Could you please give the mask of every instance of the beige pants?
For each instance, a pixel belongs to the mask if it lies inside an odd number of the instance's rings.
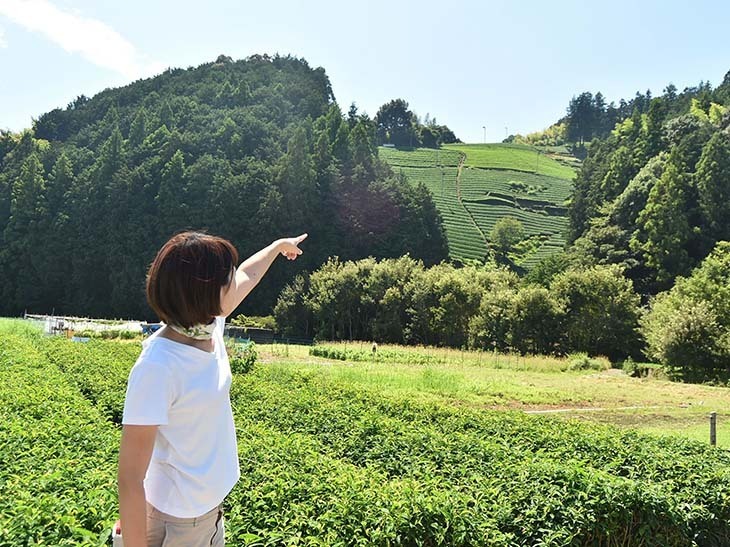
[[[201,516],[193,518],[180,518],[169,515],[158,510],[148,503],[147,508],[147,537],[148,547],[224,547],[225,543],[224,522],[222,507],[220,506]]]

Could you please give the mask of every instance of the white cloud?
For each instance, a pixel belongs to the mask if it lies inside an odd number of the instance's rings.
[[[8,43],[4,35],[4,31],[1,27],[0,30],[0,49],[8,47]]]
[[[111,69],[131,79],[150,75],[163,69],[161,65],[145,59],[128,40],[103,22],[74,13],[65,12],[46,0],[0,0],[0,15],[4,15],[17,24],[31,31],[40,33],[70,53],[77,53],[89,61],[99,66]],[[0,32],[0,44],[4,43]]]

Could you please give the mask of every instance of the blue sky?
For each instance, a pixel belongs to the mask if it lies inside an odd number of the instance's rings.
[[[406,2],[373,0],[358,3],[314,0],[253,2],[228,0],[182,1],[0,0],[0,128],[18,130],[31,125],[31,118],[56,107],[63,107],[79,94],[91,95],[105,88],[119,86],[171,67],[189,67],[214,60],[221,52],[237,59],[256,53],[287,53],[306,58],[311,65],[325,67],[338,101],[345,111],[352,101],[372,116],[385,101],[402,96],[419,115],[429,114],[452,128],[465,142],[481,142],[485,125],[488,141],[500,141],[508,133],[525,133],[542,129],[564,114],[569,98],[585,90],[603,92],[609,101],[632,97],[637,90],[659,93],[670,81],[680,89],[706,79],[716,86],[730,68],[730,42],[727,38],[730,2],[697,0],[693,2],[642,0],[595,3],[580,1],[432,1]]]

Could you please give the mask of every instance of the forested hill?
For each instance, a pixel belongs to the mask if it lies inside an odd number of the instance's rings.
[[[91,98],[80,96],[66,108],[40,115],[32,130],[19,134],[0,133],[0,315],[15,315],[23,311],[154,319],[143,297],[146,270],[163,241],[181,229],[203,229],[230,239],[244,257],[280,236],[310,233],[302,259],[293,264],[275,265],[269,277],[245,305],[245,313],[268,312],[282,286],[298,271],[315,269],[331,255],[352,259],[368,256],[393,257],[408,253],[431,264],[446,257],[447,250],[442,226],[427,189],[402,183],[377,156],[375,122],[352,107],[345,117],[335,101],[328,77],[322,68],[313,69],[303,60],[290,57],[254,56],[238,62],[222,55],[215,62],[188,69],[173,69],[122,88],[106,90]]]
[[[677,276],[686,276],[722,241],[730,241],[730,71],[716,89],[706,83],[678,94],[675,86],[668,86],[662,95],[637,103],[628,118],[619,119],[605,135],[599,132],[591,143],[576,182],[570,211],[573,245],[571,254],[583,263],[620,264],[639,292],[653,293],[670,288]],[[575,119],[579,114],[587,119],[600,119],[611,109],[594,103],[591,109],[569,108],[568,127],[589,127],[588,122]]]

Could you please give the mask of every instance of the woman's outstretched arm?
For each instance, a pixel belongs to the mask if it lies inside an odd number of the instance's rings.
[[[222,290],[221,299],[221,309],[224,316],[229,316],[259,282],[279,254],[286,256],[290,260],[295,260],[302,252],[298,246],[308,235],[303,233],[299,237],[279,239],[245,260],[238,268],[231,284]]]

